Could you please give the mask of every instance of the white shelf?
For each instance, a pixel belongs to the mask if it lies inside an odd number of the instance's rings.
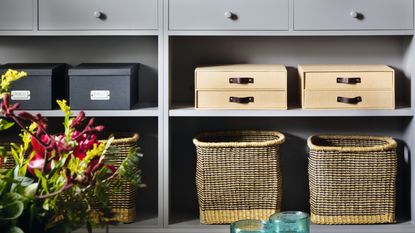
[[[87,117],[156,117],[160,115],[160,112],[158,108],[150,105],[151,104],[141,104],[136,106],[135,106],[130,110],[84,110]],[[24,110],[32,114],[35,114],[39,113],[46,117],[63,117],[63,113],[60,110],[57,109],[53,110]],[[79,110],[73,110],[74,115],[78,114]]]
[[[287,31],[247,31],[229,30],[227,31],[223,30],[219,31],[205,30],[169,30],[166,35],[173,36],[384,36],[382,35],[391,36],[399,36],[414,35],[414,30],[376,30],[354,31],[297,31],[293,30]]]
[[[138,213],[137,220],[136,222],[127,224],[120,224],[113,226],[108,226],[109,232],[114,232],[118,233],[125,232],[146,232],[150,229],[161,229],[161,225],[159,224],[159,220],[156,216],[140,213]],[[106,232],[106,228],[97,228],[92,230],[95,233],[104,233]],[[80,229],[75,232],[76,233],[87,233],[87,229]],[[142,216],[139,215],[141,214]]]
[[[310,232],[315,233],[389,233],[393,232],[406,233],[411,233],[415,232],[415,224],[411,222],[401,222],[403,223],[391,224],[365,225],[321,225],[311,224],[310,228]],[[229,225],[204,225],[200,223],[199,219],[193,219],[174,224],[169,225],[169,229],[178,229],[177,233],[178,232],[212,232],[229,233]]]
[[[174,117],[383,117],[383,116],[387,117],[414,116],[414,110],[408,107],[403,107],[392,110],[304,110],[300,108],[291,108],[287,110],[219,110],[215,109],[207,110],[196,109],[191,106],[178,106],[172,108],[169,112],[169,116]]]

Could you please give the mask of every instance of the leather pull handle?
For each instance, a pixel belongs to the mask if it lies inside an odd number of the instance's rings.
[[[234,78],[229,78],[229,83],[232,84],[247,84],[254,83],[254,78],[248,77],[232,77]]]
[[[254,97],[232,97],[232,96],[229,98],[229,102],[237,103],[246,104],[252,102],[254,102]]]
[[[362,102],[362,97],[360,96],[358,96],[353,98],[343,97],[337,97],[337,102],[345,103],[350,104],[356,104],[360,102]]]
[[[359,77],[337,77],[337,83],[350,84],[354,84],[361,83],[361,78]]]

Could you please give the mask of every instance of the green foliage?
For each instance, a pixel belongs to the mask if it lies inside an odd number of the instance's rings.
[[[10,122],[2,118],[1,120],[0,118],[0,131],[2,131],[6,130],[10,128],[14,125],[14,122]]]
[[[16,226],[13,226],[9,227],[6,231],[6,233],[24,233],[22,229]]]
[[[142,176],[141,171],[138,167],[140,159],[143,157],[140,147],[135,147],[131,148],[127,157],[121,164],[119,168],[118,167],[119,177],[124,179],[125,180],[138,187],[145,187],[145,186],[142,182]]]

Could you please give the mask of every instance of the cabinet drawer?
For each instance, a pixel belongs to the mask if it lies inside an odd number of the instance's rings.
[[[141,30],[139,29],[148,30],[157,29],[158,19],[158,0],[87,0],[39,0],[39,29],[42,30]]]
[[[287,85],[287,80],[286,73],[278,72],[196,72],[196,88],[200,90],[201,89],[276,89],[285,90]]]
[[[303,108],[308,109],[374,109],[392,109],[395,107],[394,98],[394,91],[311,91],[307,90],[305,93],[305,98],[303,103]],[[349,101],[351,103],[344,103]],[[356,98],[360,97],[360,99]]]
[[[294,29],[297,30],[413,30],[413,0],[311,0],[294,0]]]
[[[33,0],[0,0],[0,30],[33,30]]]
[[[196,108],[235,109],[287,109],[287,95],[285,91],[264,91],[259,91],[196,91]]]
[[[172,30],[288,30],[288,0],[199,0],[169,0],[169,29]]]
[[[393,84],[394,80],[393,76],[393,72],[320,72],[313,72],[309,73],[305,73],[305,90],[336,90],[377,89],[387,89],[392,90],[394,85]]]

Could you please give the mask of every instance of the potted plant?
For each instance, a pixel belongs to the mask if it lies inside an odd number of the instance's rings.
[[[2,76],[0,88],[1,110],[4,118],[0,119],[0,130],[7,130],[15,124],[21,128],[21,143],[11,145],[10,153],[4,148],[0,148],[0,228],[2,232],[15,233],[35,233],[70,232],[84,226],[91,232],[93,227],[106,225],[113,216],[108,198],[107,187],[118,178],[124,178],[138,186],[141,181],[139,171],[136,167],[141,156],[138,150],[133,150],[121,165],[117,168],[107,163],[106,156],[111,144],[113,136],[103,142],[98,140],[97,134],[105,129],[102,125],[95,126],[93,117],[87,121],[84,112],[80,111],[76,117],[72,117],[72,113],[65,100],[58,101],[58,105],[64,114],[63,131],[54,135],[49,132],[47,119],[40,114],[34,115],[24,111],[17,113],[18,104],[10,105],[7,91],[12,82],[26,76],[25,72],[10,70]],[[14,165],[11,169],[1,165],[9,160],[13,160]]]

